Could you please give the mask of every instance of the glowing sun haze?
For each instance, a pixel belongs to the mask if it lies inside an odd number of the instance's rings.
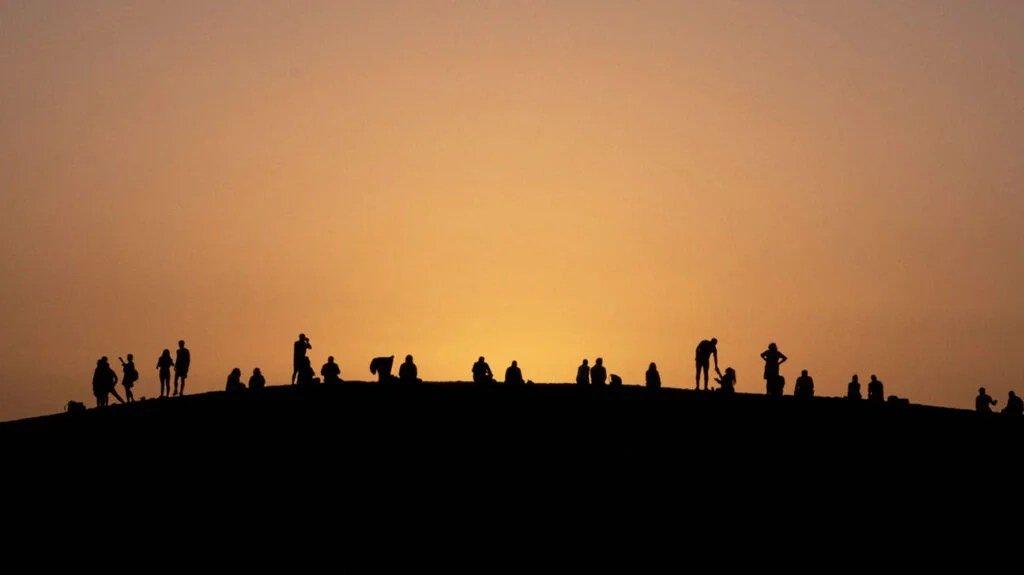
[[[300,331],[310,335],[316,368],[332,353],[347,379],[367,379],[372,356],[412,353],[425,380],[469,379],[471,363],[484,354],[499,377],[513,358],[534,381],[571,381],[581,358],[603,356],[610,372],[639,384],[649,362],[657,361],[667,386],[693,386],[693,349],[702,338],[719,337],[721,363],[738,371],[738,391],[764,391],[759,353],[773,340],[787,356],[787,392],[800,369],[810,369],[820,394],[842,395],[851,374],[878,374],[890,392],[921,402],[969,407],[979,384],[1001,401],[1024,382],[1023,279],[1024,3],[983,1],[857,2],[601,2],[47,2],[0,2],[0,240],[0,420],[56,411],[69,399],[89,400],[95,359],[134,353],[142,375],[135,395],[156,396],[156,357],[183,337],[193,353],[190,392],[222,388],[230,369],[261,367],[272,385],[290,377],[291,344]]]

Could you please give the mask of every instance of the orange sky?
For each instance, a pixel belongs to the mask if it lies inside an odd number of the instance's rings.
[[[291,343],[300,330],[310,335],[317,368],[329,352],[339,358],[343,378],[366,379],[371,356],[412,353],[427,380],[467,379],[475,357],[485,355],[498,374],[515,358],[534,381],[570,381],[581,358],[603,356],[610,372],[639,384],[649,361],[657,361],[669,386],[692,386],[692,349],[702,337],[719,337],[722,364],[737,368],[740,391],[763,391],[759,353],[772,340],[792,359],[783,371],[791,383],[802,367],[811,370],[820,394],[842,394],[851,373],[880,375],[888,391],[919,402],[969,407],[979,384],[1004,404],[1007,390],[1024,391],[1022,264],[1024,109],[1024,4],[1017,2],[598,2],[143,2],[0,2],[0,224],[0,420],[56,411],[70,398],[92,402],[90,382],[96,358],[134,353],[143,375],[135,395],[157,395],[156,358],[183,337],[193,353],[191,391],[221,389],[230,368],[261,366],[272,384],[289,378]]]

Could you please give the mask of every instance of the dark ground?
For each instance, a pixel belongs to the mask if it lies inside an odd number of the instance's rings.
[[[922,406],[872,405],[835,398],[801,400],[741,394],[730,398],[715,393],[630,387],[597,389],[558,385],[476,387],[470,384],[425,384],[413,386],[349,383],[327,386],[271,387],[258,394],[211,393],[0,423],[0,441],[8,490],[31,504],[65,502],[108,509],[131,507],[130,502],[181,501],[191,513],[213,511],[238,521],[255,515],[349,522],[391,530],[413,517],[416,530],[442,519],[461,518],[461,527],[527,524],[531,530],[556,529],[559,521],[605,524],[610,517],[643,517],[629,531],[712,517],[725,524],[707,526],[713,538],[725,535],[716,529],[758,530],[764,522],[810,529],[844,522],[847,529],[880,528],[878,520],[950,521],[982,513],[998,515],[1008,502],[1016,507],[1024,419]]]

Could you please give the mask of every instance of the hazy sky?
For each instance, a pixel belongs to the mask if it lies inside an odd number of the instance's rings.
[[[878,374],[891,392],[919,402],[969,407],[980,384],[1003,404],[1008,390],[1024,391],[1023,221],[1024,217],[1024,4],[1018,1],[470,2],[61,2],[0,0],[0,242],[0,420],[56,411],[69,399],[91,400],[91,376],[97,357],[134,353],[143,376],[135,395],[157,396],[156,358],[183,337],[193,352],[191,391],[221,389],[231,368],[261,367],[273,385],[289,379],[292,343],[300,331],[310,334],[315,367],[334,354],[346,379],[367,379],[372,356],[413,353],[426,380],[468,379],[474,358],[484,354],[499,375],[513,358],[534,381],[571,381],[581,358],[603,356],[610,372],[639,384],[649,361],[657,361],[667,386],[693,386],[693,349],[701,338],[719,337],[721,364],[738,370],[738,391],[764,391],[759,354],[772,340],[789,356],[787,392],[802,367],[812,371],[819,394],[842,395],[851,374]]]

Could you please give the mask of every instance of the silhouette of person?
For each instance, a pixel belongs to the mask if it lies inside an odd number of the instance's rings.
[[[814,385],[813,378],[810,377],[807,370],[802,370],[801,376],[795,382],[794,395],[796,397],[809,399],[814,397]]]
[[[158,371],[160,383],[160,397],[170,397],[171,393],[171,369],[174,365],[169,349],[165,349],[158,360],[156,367]]]
[[[370,364],[370,373],[378,375],[378,383],[390,383],[396,381],[396,379],[391,373],[393,367],[394,357],[393,355],[391,356],[374,358]]]
[[[329,356],[327,362],[322,367],[320,373],[323,378],[324,383],[341,383],[342,381],[340,377],[340,367],[336,364],[333,356]]]
[[[595,361],[595,365],[590,370],[591,385],[596,386],[604,386],[606,383],[607,373],[605,368],[603,365],[603,358],[598,357]]]
[[[622,378],[616,374],[611,374],[609,378],[609,385],[612,387],[621,387],[623,384]]]
[[[990,397],[986,392],[986,388],[982,387],[978,389],[978,395],[976,399],[975,407],[977,412],[986,413],[992,413],[991,406],[997,405],[997,401]]]
[[[847,399],[858,400],[862,400],[861,390],[861,386],[859,382],[858,376],[854,374],[851,380],[848,384]]]
[[[181,396],[184,394],[185,383],[190,366],[190,352],[185,346],[185,341],[181,339],[178,343],[179,348],[176,352],[174,386],[176,395]],[[179,378],[180,380],[180,388],[179,385]]]
[[[304,361],[307,351],[312,349],[310,341],[304,333],[299,333],[298,340],[293,343],[293,372],[291,378],[291,384],[295,384],[298,375],[304,365]]]
[[[404,363],[399,367],[399,381],[403,383],[421,383],[421,381],[418,377],[418,370],[413,361],[413,356],[407,355]]]
[[[480,356],[477,362],[474,363],[472,367],[473,383],[484,384],[493,383],[494,380],[492,372],[484,357]]]
[[[651,362],[645,376],[645,386],[648,388],[657,389],[661,388],[661,378],[655,363]]]
[[[589,364],[587,359],[583,359],[582,364],[578,368],[576,380],[577,385],[585,386],[589,385],[590,381],[590,369]]]
[[[1006,404],[1002,412],[1003,414],[1019,416],[1024,414],[1024,400],[1017,396],[1014,391],[1010,391]]]
[[[768,395],[779,396],[783,395],[784,381],[780,373],[780,366],[789,359],[779,351],[775,343],[770,343],[767,350],[761,353],[760,356],[765,362],[764,375],[768,389]]]
[[[118,377],[115,371],[110,367],[108,357],[104,356],[99,360],[96,372],[94,374],[94,394],[96,394],[97,382],[99,386],[99,395],[97,395],[97,400],[98,406],[107,406],[109,401],[109,395],[113,395],[121,404],[125,403],[124,399],[117,393],[116,388],[118,381]]]
[[[309,357],[302,357],[297,376],[297,384],[304,385],[317,383],[320,381],[315,376],[315,372],[313,368]]]
[[[123,372],[122,379],[122,384],[125,389],[125,398],[127,403],[135,402],[132,390],[136,381],[140,377],[135,367],[133,354],[127,354],[128,361],[126,362],[120,357],[118,358],[121,363]]]
[[[504,384],[525,384],[521,370],[518,366],[517,361],[513,360],[510,366],[506,370],[504,380]]]
[[[714,380],[720,385],[719,391],[726,395],[731,395],[735,393],[736,378],[736,374],[734,369],[728,366],[724,374]]]
[[[696,368],[696,372],[695,381],[696,389],[700,390],[700,378],[702,370],[704,377],[704,389],[708,390],[708,385],[710,362],[711,358],[714,358],[715,371],[720,376],[722,375],[719,369],[718,362],[717,337],[710,340],[702,340],[698,345],[695,352]]]
[[[259,391],[265,388],[266,381],[259,367],[254,368],[253,372],[249,379],[248,386],[251,391]]]
[[[245,384],[241,381],[242,373],[239,368],[234,368],[230,373],[227,379],[225,391],[229,393],[233,393],[244,392],[246,389]]]
[[[881,403],[884,402],[884,387],[882,382],[877,379],[876,375],[872,374],[868,386],[868,401]]]

